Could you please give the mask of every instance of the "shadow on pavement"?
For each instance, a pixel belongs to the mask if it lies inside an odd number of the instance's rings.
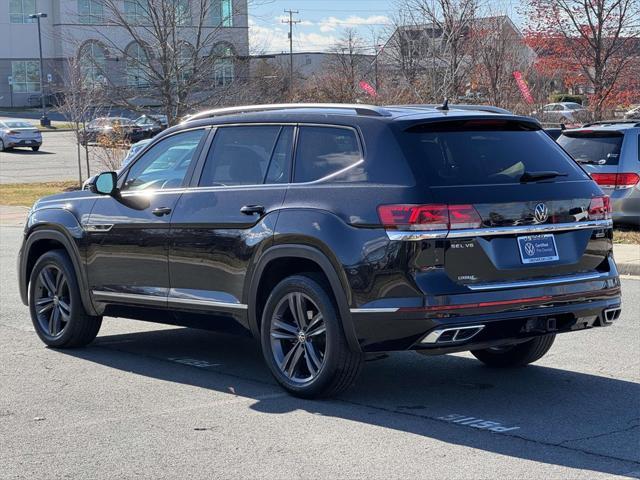
[[[638,417],[640,385],[617,379],[539,366],[510,370],[489,369],[472,359],[459,356],[424,357],[411,352],[392,354],[389,358],[366,363],[361,376],[351,389],[335,400],[309,401],[287,396],[264,396],[265,386],[271,393],[280,391],[263,362],[257,343],[251,339],[204,331],[178,328],[173,329],[99,337],[91,348],[59,352],[113,368],[144,376],[256,399],[250,408],[266,414],[284,414],[297,410],[378,426],[498,454],[555,465],[613,474],[625,474],[639,470],[640,421]],[[446,421],[441,418],[453,414],[499,422],[506,427],[520,427],[503,433],[496,433]]]
[[[15,154],[29,156],[50,155],[54,155],[54,152],[50,152],[41,150],[37,151],[32,151],[29,146],[24,148],[14,148],[8,149],[3,151],[3,153],[11,154]]]

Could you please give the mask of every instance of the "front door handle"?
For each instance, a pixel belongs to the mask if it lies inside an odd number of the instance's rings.
[[[172,209],[168,207],[161,207],[154,209],[152,212],[155,216],[160,217],[168,215],[172,212]]]
[[[246,205],[246,206],[241,207],[240,212],[246,215],[255,215],[253,214],[263,215],[265,211],[265,207],[258,205]]]

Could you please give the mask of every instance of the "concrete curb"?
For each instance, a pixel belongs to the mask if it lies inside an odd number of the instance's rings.
[[[72,132],[75,130],[68,128],[61,128],[59,129],[52,129],[38,130],[42,133],[51,133],[68,132]]]
[[[617,263],[618,270],[620,275],[635,276],[640,277],[640,265],[636,264],[628,263]]]

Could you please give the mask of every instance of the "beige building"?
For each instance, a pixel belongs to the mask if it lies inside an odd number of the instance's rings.
[[[111,25],[101,0],[0,0],[0,107],[15,106],[35,106],[39,104],[42,84],[46,95],[60,89],[64,79],[65,59],[78,58],[86,76],[97,81],[103,81],[102,76],[108,76],[110,84],[144,87],[144,81],[139,73],[140,66],[122,59],[124,50],[129,56],[140,50],[131,37],[123,28]],[[213,64],[211,75],[213,88],[226,85],[245,74],[245,65],[249,54],[247,0],[210,0],[204,32],[213,38],[210,54],[221,58]],[[198,16],[195,0],[174,0],[184,18],[180,22],[180,34],[187,45]],[[118,0],[120,10],[126,18],[134,21],[141,19],[141,0]],[[41,20],[44,71],[40,73],[37,23],[28,16],[38,12],[46,13],[48,17]]]

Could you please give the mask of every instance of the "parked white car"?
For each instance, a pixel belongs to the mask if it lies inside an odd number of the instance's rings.
[[[542,112],[533,112],[534,116],[538,117],[541,122],[545,123],[572,124],[588,122],[589,112],[586,108],[579,104],[574,102],[559,102],[545,105],[542,110]]]
[[[11,149],[17,147],[26,147],[30,148],[34,151],[38,151],[42,143],[42,136],[39,130],[33,125],[27,122],[19,120],[2,120],[0,123],[0,151]]]

